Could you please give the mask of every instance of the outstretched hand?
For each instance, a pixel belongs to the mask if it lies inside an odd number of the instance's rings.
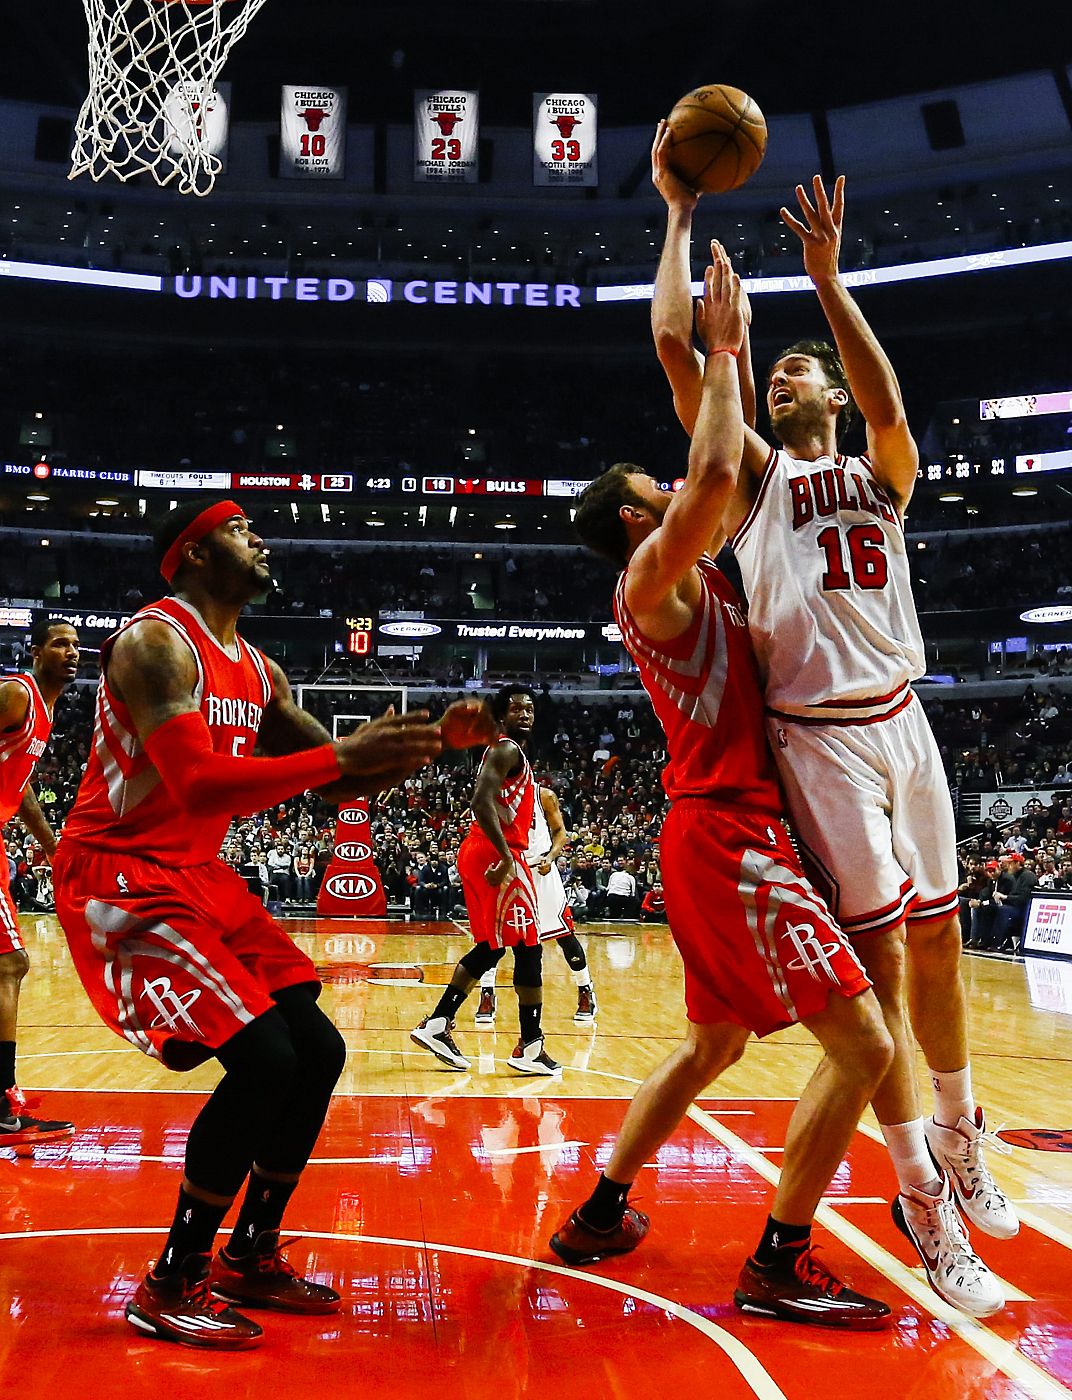
[[[672,134],[668,121],[664,119],[658,123],[651,151],[652,182],[670,208],[678,208],[690,213],[695,207],[700,196],[674,172],[669,164],[670,154],[673,145]]]
[[[350,735],[337,741],[334,746],[342,776],[362,779],[389,776],[394,780],[415,771],[429,762],[441,752],[443,743],[438,727],[429,723],[427,710],[411,711],[403,715],[396,715],[392,705],[384,715],[360,726]]]
[[[736,356],[742,345],[745,329],[743,302],[744,295],[739,276],[733,271],[728,254],[719,241],[711,240],[711,264],[705,272],[703,298],[697,302],[696,315],[697,330],[708,354],[726,349]]]
[[[444,747],[458,749],[493,743],[498,735],[500,727],[485,703],[475,700],[456,700],[450,704],[439,721],[439,727]]]
[[[815,175],[812,180],[814,203],[809,198],[803,185],[798,185],[795,191],[805,222],[800,221],[783,206],[779,212],[783,222],[800,238],[803,248],[805,269],[814,284],[828,283],[837,279],[844,212],[845,176],[839,176],[835,182],[833,203],[830,202],[821,176]]]

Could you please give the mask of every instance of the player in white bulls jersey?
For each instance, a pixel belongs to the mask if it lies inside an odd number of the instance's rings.
[[[797,186],[802,220],[782,209],[782,219],[802,241],[805,263],[838,348],[810,340],[788,347],[770,367],[766,403],[780,452],[747,427],[738,489],[722,522],[739,561],[749,602],[749,624],[765,687],[770,740],[795,825],[817,882],[875,984],[898,1053],[873,1102],[901,1188],[893,1207],[895,1220],[923,1258],[932,1287],[950,1303],[975,1316],[988,1316],[1005,1304],[999,1283],[972,1250],[954,1202],[980,1230],[1003,1239],[1016,1234],[1018,1218],[982,1160],[985,1121],[972,1096],[958,916],[954,820],[940,756],[911,682],[924,671],[924,650],[911,592],[902,520],[915,483],[918,459],[892,366],[837,272],[844,204],[844,179],[837,180],[832,205],[818,176],[811,196]],[[698,197],[668,170],[665,134],[652,147],[653,180],[668,204],[668,229],[652,302],[653,333],[682,424],[691,434],[700,400],[701,362],[693,347],[689,256],[692,214]],[[935,1115],[923,1121],[907,1015],[932,1073]],[[866,424],[868,451],[857,458],[841,456],[837,446],[857,404]],[[756,400],[746,352],[739,360],[743,400]]]
[[[572,914],[556,862],[569,843],[557,796],[550,787],[538,785],[525,861],[533,872],[536,891],[540,942],[556,942],[565,959],[578,993],[574,1022],[580,1025],[594,1025],[597,1007],[594,988],[585,950],[575,932]],[[496,1010],[496,964],[480,978],[481,995],[474,1021],[477,1026],[494,1025]]]

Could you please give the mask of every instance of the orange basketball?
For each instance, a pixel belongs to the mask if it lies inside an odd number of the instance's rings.
[[[671,139],[670,165],[676,174],[693,189],[701,193],[721,193],[740,187],[755,173],[763,159],[767,143],[767,127],[762,112],[754,100],[740,89],[716,83],[695,89],[677,102],[668,117]]]

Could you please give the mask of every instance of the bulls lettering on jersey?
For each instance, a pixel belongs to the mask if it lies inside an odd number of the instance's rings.
[[[229,651],[214,637],[195,608],[173,596],[142,609],[103,645],[101,655],[102,677],[98,690],[93,741],[86,772],[64,830],[64,839],[111,851],[133,851],[143,858],[174,868],[201,864],[217,857],[230,820],[227,816],[202,818],[178,808],[138,739],[128,709],[108,685],[106,660],[120,631],[148,618],[171,626],[191,650],[198,674],[193,696],[208,724],[214,752],[237,756],[252,756],[265,706],[274,692],[266,658],[236,635],[234,649]]]
[[[0,734],[0,826],[10,819],[18,810],[37,763],[45,751],[52,728],[52,717],[32,675],[17,674],[0,677],[0,683],[17,685],[25,689],[28,697],[27,711],[22,724],[14,731]]]
[[[911,590],[909,564],[902,523],[892,500],[876,478],[868,457],[822,457],[811,463],[772,449],[753,507],[732,541],[749,599],[749,624],[771,711],[820,719],[883,718],[910,702],[910,682],[925,672],[925,654]]]
[[[662,778],[670,799],[692,796],[718,797],[728,804],[779,815],[782,803],[765,736],[764,706],[746,620],[734,589],[712,560],[704,556],[696,563],[702,584],[700,602],[688,630],[668,642],[646,638],[633,617],[626,601],[626,572],[619,577],[613,607],[627,649],[637,665],[641,679],[666,734],[670,758]]]

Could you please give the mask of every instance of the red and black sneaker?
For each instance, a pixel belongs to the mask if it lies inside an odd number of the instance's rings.
[[[648,1216],[627,1205],[620,1224],[609,1231],[595,1231],[581,1219],[578,1210],[574,1211],[562,1228],[551,1237],[550,1246],[554,1253],[566,1263],[575,1266],[581,1266],[597,1262],[602,1259],[630,1252],[638,1246],[649,1231],[650,1221]]]
[[[741,1311],[814,1325],[854,1330],[877,1330],[885,1327],[890,1317],[890,1308],[882,1302],[853,1291],[834,1276],[816,1257],[814,1246],[797,1250],[785,1250],[780,1253],[796,1256],[763,1268],[750,1257],[743,1266],[733,1300]]]
[[[257,1347],[263,1336],[263,1329],[256,1323],[231,1308],[227,1302],[212,1295],[208,1285],[209,1259],[208,1254],[192,1254],[185,1259],[178,1274],[161,1277],[148,1273],[125,1308],[126,1319],[137,1329],[151,1336],[202,1349],[233,1350]]]
[[[74,1123],[64,1120],[44,1120],[30,1115],[26,1109],[36,1106],[38,1100],[29,1098],[15,1085],[0,1094],[0,1146],[13,1146],[47,1141],[72,1135],[74,1130]]]
[[[301,1277],[283,1254],[278,1232],[264,1232],[258,1237],[254,1252],[235,1258],[225,1248],[218,1251],[209,1273],[209,1286],[215,1294],[246,1306],[267,1308],[298,1314],[325,1314],[337,1311],[341,1305],[341,1297],[334,1289]]]

